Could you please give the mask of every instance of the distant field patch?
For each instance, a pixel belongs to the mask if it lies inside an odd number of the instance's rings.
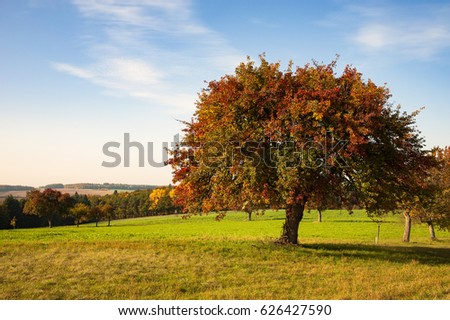
[[[58,189],[53,189],[59,191],[62,193],[68,193],[71,195],[75,194],[76,192],[81,195],[96,195],[103,196],[108,194],[112,194],[115,190],[99,189],[85,189],[65,188],[56,188]],[[0,202],[4,200],[8,195],[11,195],[16,198],[21,199],[26,197],[26,195],[27,191],[20,190],[22,191],[14,191],[0,192]],[[122,192],[122,190],[118,190],[118,192]],[[128,190],[124,190],[128,192],[130,191]]]

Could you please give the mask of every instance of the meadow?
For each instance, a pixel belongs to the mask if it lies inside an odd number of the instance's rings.
[[[316,212],[306,213],[300,226],[299,237],[300,245],[280,245],[274,242],[280,234],[284,215],[284,211],[269,211],[249,222],[245,213],[230,212],[223,221],[217,222],[214,214],[183,219],[179,216],[162,216],[113,221],[112,226],[86,224],[79,227],[71,226],[53,228],[0,230],[0,299],[450,299],[450,233],[437,230],[438,241],[430,241],[426,225],[413,224],[411,243],[405,244],[401,242],[403,223],[400,216],[388,216],[382,224],[379,244],[374,244],[378,225],[365,216],[362,210],[350,215],[343,210],[324,211],[322,223],[316,222]]]

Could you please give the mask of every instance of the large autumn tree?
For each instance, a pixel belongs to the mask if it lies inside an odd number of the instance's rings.
[[[305,206],[309,199],[330,196],[341,199],[342,204],[356,198],[374,212],[395,210],[406,186],[416,181],[408,178],[414,171],[421,175],[422,159],[426,157],[422,147],[423,142],[414,126],[414,115],[403,113],[397,108],[392,108],[388,102],[390,94],[386,87],[375,85],[371,80],[365,81],[355,68],[347,66],[340,75],[336,75],[336,61],[327,65],[315,63],[294,69],[290,66],[286,71],[280,71],[280,63],[270,63],[261,55],[259,67],[249,60],[236,68],[235,73],[210,82],[200,94],[192,122],[186,122],[185,135],[179,147],[174,149],[169,162],[174,169],[174,181],[176,185],[176,199],[188,213],[216,211],[221,212],[234,208],[250,207],[254,210],[270,207],[286,208],[286,216],[280,241],[296,244],[298,240],[298,228],[303,216]]]

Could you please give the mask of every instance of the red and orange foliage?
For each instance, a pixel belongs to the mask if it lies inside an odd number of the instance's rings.
[[[293,69],[292,64],[284,71],[280,71],[280,63],[270,63],[261,55],[259,67],[250,60],[237,66],[234,74],[224,76],[219,80],[209,82],[208,86],[200,93],[193,120],[185,123],[185,136],[169,161],[174,170],[173,180],[176,185],[176,201],[189,213],[215,211],[247,207],[256,210],[268,207],[286,208],[286,219],[281,240],[291,243],[297,243],[298,229],[306,202],[314,196],[321,198],[330,195],[344,202],[357,198],[373,212],[393,210],[409,185],[417,183],[427,166],[426,156],[422,148],[423,142],[414,126],[414,114],[402,113],[399,108],[392,108],[389,104],[390,92],[385,86],[377,86],[371,80],[365,81],[355,68],[347,66],[340,75],[336,74],[336,60],[327,65],[316,63]]]

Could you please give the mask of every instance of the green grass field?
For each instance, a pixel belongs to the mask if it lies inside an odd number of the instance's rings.
[[[299,246],[280,246],[273,241],[280,235],[284,212],[268,211],[265,215],[254,217],[254,221],[246,221],[245,213],[230,213],[223,221],[217,222],[214,215],[198,216],[185,220],[175,216],[166,216],[114,221],[112,227],[88,225],[38,229],[0,230],[0,299],[450,299],[450,233],[437,231],[438,241],[430,242],[426,226],[414,224],[410,244],[402,244],[401,239],[403,225],[400,216],[388,217],[381,227],[380,245],[374,245],[377,226],[360,211],[350,215],[342,210],[324,212],[322,223],[316,223],[316,212],[307,213],[300,226]]]

